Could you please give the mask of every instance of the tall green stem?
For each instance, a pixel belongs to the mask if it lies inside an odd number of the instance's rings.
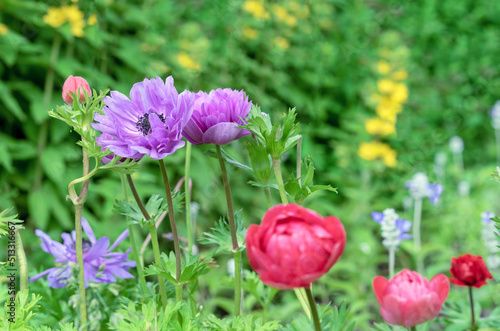
[[[472,331],[476,331],[477,329],[477,325],[476,327],[475,320],[474,305],[472,288],[473,287],[469,286],[469,293],[471,309],[471,329]]]
[[[269,209],[270,208],[272,207],[272,198],[271,191],[269,187],[265,187],[264,189],[264,193],[266,198],[266,202]]]
[[[86,325],[87,321],[86,298],[85,282],[84,273],[83,257],[82,244],[82,228],[81,221],[83,214],[83,203],[79,203],[75,205],[75,229],[76,233],[75,244],[76,255],[78,268],[78,279],[80,298],[80,303],[81,325],[83,328],[83,330],[87,330]]]
[[[236,316],[240,315],[241,301],[242,294],[241,279],[242,275],[241,262],[241,252],[239,249],[239,245],[237,240],[236,227],[234,216],[233,205],[230,187],[229,180],[226,169],[220,146],[216,144],[216,149],[225,189],[228,212],[230,231],[233,249],[233,255],[235,263],[235,292],[234,315]]]
[[[280,158],[273,158],[272,161],[274,171],[279,190],[280,196],[283,204],[287,204],[288,202],[287,195],[286,197],[286,192],[282,176],[281,168],[280,163]]]
[[[419,199],[415,199],[414,206],[414,218],[413,229],[414,245],[416,258],[417,268],[418,273],[423,275],[424,271],[424,265],[421,253],[421,242],[420,229],[421,225],[422,205],[422,198],[417,198]]]
[[[389,279],[392,279],[393,275],[394,276],[395,258],[395,247],[391,247],[388,249],[389,259]]]
[[[173,234],[174,246],[174,250],[176,262],[176,279],[178,283],[176,286],[176,298],[177,302],[180,302],[182,298],[182,290],[182,286],[180,283],[181,271],[181,255],[180,248],[179,237],[176,225],[175,220],[171,191],[167,173],[163,160],[159,160],[159,164],[165,188],[166,196],[168,207],[168,211],[172,234]]]
[[[153,248],[155,263],[160,266],[162,265],[161,261],[158,241],[156,228],[154,223],[147,225],[151,235],[151,240]],[[144,205],[136,189],[131,176],[127,173],[126,177],[134,198],[146,220],[150,220],[151,218]],[[167,296],[163,277],[158,274],[159,289],[163,308],[165,308],[167,304]]]
[[[410,326],[410,331],[417,331],[416,326],[412,326],[411,328]]]
[[[495,129],[496,146],[497,154],[497,165],[500,165],[500,129]]]
[[[135,231],[135,227],[132,223],[128,225],[129,233],[129,238],[131,243],[132,249],[133,257],[136,263],[136,267],[138,275],[141,291],[143,294],[147,294],[148,292],[147,286],[143,270],[143,267],[141,263],[139,253],[137,247],[136,235]],[[120,174],[120,175],[124,197],[125,200],[128,201],[128,197],[126,183],[126,179],[124,174]],[[130,218],[127,215],[126,219],[128,224]]]
[[[301,168],[301,161],[302,163],[301,154],[301,149],[302,137],[300,137],[297,142],[297,147],[296,174],[298,182],[300,187],[302,187]]]
[[[272,162],[275,175],[279,190],[282,204],[287,204],[288,202],[285,188],[283,180],[282,175],[280,163],[280,158],[273,158]],[[311,312],[307,305],[306,300],[306,294],[303,288],[297,289],[297,288],[293,290],[301,304],[304,311],[309,319],[311,318]]]
[[[191,150],[192,144],[186,141],[186,146],[185,169],[185,180],[184,182],[185,200],[186,224],[187,228],[188,250],[189,254],[192,252],[193,242],[192,226],[190,204],[191,199],[190,192],[190,184],[189,186],[190,178],[190,174],[191,154]]]
[[[25,252],[23,246],[22,239],[20,233],[20,229],[16,229],[15,234],[15,244],[17,259],[19,267],[20,273],[20,291],[28,289],[28,266]]]
[[[314,324],[315,328],[316,331],[321,331],[321,327],[320,323],[317,309],[316,304],[313,297],[312,292],[310,286],[309,288],[305,288],[305,291],[308,299],[312,314]]]

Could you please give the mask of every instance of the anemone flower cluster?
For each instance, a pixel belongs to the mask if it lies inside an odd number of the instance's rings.
[[[129,234],[129,230],[125,230],[109,248],[110,241],[108,237],[96,238],[91,227],[86,219],[82,217],[82,227],[87,236],[88,240],[83,240],[83,255],[84,273],[86,288],[90,282],[107,283],[116,282],[116,278],[126,279],[135,277],[128,272],[128,268],[135,267],[135,261],[128,261],[128,255],[131,250],[131,247],[124,253],[112,252]],[[36,235],[39,236],[42,242],[41,246],[42,250],[54,256],[56,262],[59,266],[48,269],[30,278],[31,282],[47,275],[50,287],[55,288],[65,287],[68,283],[69,278],[73,275],[73,270],[77,262],[75,246],[75,232],[62,234],[63,244],[59,242],[52,240],[47,234],[40,230],[36,230]]]
[[[431,204],[435,205],[439,202],[439,198],[443,191],[443,186],[438,183],[429,183],[427,176],[423,173],[420,172],[415,174],[411,180],[405,183],[405,187],[409,189],[410,194],[412,198],[416,200],[425,198],[429,198]]]
[[[94,128],[102,133],[97,139],[97,143],[105,149],[107,148],[119,157],[138,159],[145,155],[157,160],[163,159],[185,145],[184,138],[194,144],[212,144],[223,145],[250,133],[239,126],[246,124],[244,120],[250,111],[252,103],[243,91],[232,90],[227,88],[214,90],[208,93],[201,91],[196,94],[187,90],[179,94],[174,86],[174,79],[170,76],[164,81],[159,77],[134,84],[130,92],[130,98],[117,91],[112,91],[111,96],[105,98],[104,114],[96,114],[94,118],[97,123],[92,124]]]

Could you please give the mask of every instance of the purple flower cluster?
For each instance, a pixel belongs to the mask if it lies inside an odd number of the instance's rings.
[[[136,265],[134,261],[128,261],[128,255],[131,248],[124,253],[112,252],[129,234],[126,229],[109,248],[110,241],[108,237],[96,238],[87,220],[82,217],[82,227],[89,240],[83,240],[83,253],[84,275],[86,287],[90,281],[94,282],[107,283],[116,282],[116,278],[135,278],[127,270]],[[28,280],[34,281],[47,275],[50,287],[55,288],[65,287],[69,278],[72,276],[73,268],[77,263],[75,246],[76,232],[62,234],[63,244],[53,240],[45,233],[40,230],[36,230],[36,234],[42,241],[41,248],[46,252],[53,255],[55,258],[54,262],[61,264],[61,266],[48,269]]]
[[[170,75],[165,82],[159,77],[134,84],[130,92],[130,99],[118,91],[112,91],[111,96],[105,98],[104,115],[100,114],[95,115],[93,127],[102,133],[97,139],[97,143],[105,149],[107,148],[119,157],[139,159],[146,154],[157,160],[163,159],[185,145],[183,137],[194,144],[206,144],[213,143],[219,145],[226,144],[250,133],[239,127],[245,124],[244,120],[248,115],[252,104],[243,92],[229,89],[219,89],[206,93],[201,91],[196,94],[186,90],[179,94],[174,86],[174,80]]]
[[[410,190],[410,195],[415,199],[422,199],[428,197],[432,205],[436,205],[439,200],[439,198],[443,191],[443,186],[438,183],[430,184],[426,175],[422,173],[416,173],[412,179],[412,180],[405,182],[405,187]]]
[[[412,235],[408,234],[412,226],[412,222],[398,216],[394,211],[394,209],[387,209],[382,212],[372,212],[371,215],[374,221],[380,224],[382,229],[382,235],[384,238],[384,246],[397,246],[400,242],[404,240],[411,239]]]

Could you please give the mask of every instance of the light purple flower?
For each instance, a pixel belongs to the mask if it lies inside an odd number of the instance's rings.
[[[146,154],[157,161],[171,154],[186,144],[182,140],[182,131],[192,115],[192,107],[195,94],[187,90],[179,94],[175,88],[173,79],[170,75],[165,82],[159,77],[134,84],[130,92],[130,98],[117,91],[113,91],[105,99],[104,115],[96,114],[94,118],[97,123],[92,124],[95,129],[102,132],[101,136],[97,138],[97,143],[104,148],[108,148],[115,154],[122,157],[138,159]]]
[[[116,277],[124,279],[135,277],[126,270],[136,265],[134,261],[128,261],[128,255],[132,248],[123,253],[112,252],[124,239],[128,237],[128,230],[124,231],[113,244],[109,248],[109,237],[103,237],[97,240],[87,220],[82,217],[82,227],[89,240],[83,240],[83,253],[84,273],[86,288],[90,281],[94,282],[107,283],[116,282]],[[54,262],[62,265],[52,268],[28,279],[34,281],[48,274],[49,286],[53,288],[66,287],[68,279],[72,276],[73,270],[77,262],[76,257],[75,244],[76,232],[62,234],[63,244],[52,240],[47,234],[40,230],[36,230],[35,233],[42,241],[41,248],[46,252],[52,254],[55,258]]]
[[[412,236],[408,233],[413,223],[403,218],[399,218],[398,214],[392,209],[385,209],[384,212],[372,212],[371,215],[374,221],[380,224],[381,226],[383,241],[383,245],[388,248],[392,248],[396,247],[404,240],[412,238]]]
[[[244,120],[247,116],[251,109],[252,103],[248,98],[243,91],[232,90],[228,88],[224,89],[211,90],[209,94],[202,91],[197,93],[194,101],[192,118],[184,128],[183,133],[184,138],[196,145],[213,143],[217,145],[224,145],[241,137],[250,134],[250,132],[239,127],[246,124]]]
[[[492,223],[494,222],[490,219],[496,216],[495,215],[493,212],[485,211],[487,212],[482,212],[481,215],[482,221],[485,223]]]
[[[427,177],[424,173],[418,172],[420,173],[415,174],[412,180],[406,182],[404,187],[408,188],[413,199],[422,199],[426,197],[430,200],[431,204],[436,205],[439,200],[439,198],[443,191],[444,190],[442,185],[438,183],[430,184]]]

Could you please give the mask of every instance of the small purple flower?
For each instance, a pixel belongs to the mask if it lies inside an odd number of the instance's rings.
[[[111,252],[129,235],[128,230],[124,231],[113,244],[109,248],[109,237],[103,237],[97,240],[87,220],[82,217],[82,227],[89,240],[83,240],[83,252],[84,274],[86,288],[88,285],[89,281],[95,282],[106,283],[117,282],[115,277],[125,279],[135,277],[127,271],[130,267],[135,267],[135,261],[128,261],[128,255],[131,250],[131,248],[124,253]],[[49,286],[53,288],[66,287],[68,279],[72,276],[73,268],[77,264],[75,246],[76,232],[62,234],[63,244],[52,240],[47,234],[40,230],[36,230],[35,233],[42,241],[41,248],[46,252],[52,254],[55,258],[54,262],[63,265],[52,268],[30,278],[29,281],[34,281],[48,274]]]
[[[440,195],[441,195],[443,191],[443,187],[442,185],[438,183],[433,183],[435,184],[429,184],[428,186],[429,190],[429,194],[428,196],[431,204],[435,205],[438,203]]]
[[[94,118],[97,123],[92,124],[95,129],[102,132],[101,136],[97,138],[97,143],[104,148],[108,148],[115,154],[122,157],[138,159],[146,154],[157,160],[163,159],[185,145],[182,140],[182,131],[192,115],[192,106],[195,95],[189,91],[185,91],[180,94],[175,90],[173,77],[169,76],[164,83],[159,77],[134,84],[130,92],[130,98],[117,91],[112,91],[105,99],[104,115],[96,114]]]
[[[202,91],[198,92],[196,95],[193,107],[193,114],[188,124],[184,127],[183,134],[184,138],[196,145],[213,143],[217,145],[224,145],[251,133],[239,127],[246,124],[244,120],[248,115],[251,109],[252,103],[248,98],[243,91],[232,90],[228,88],[224,89],[219,89],[213,90],[208,94]]]
[[[412,180],[406,182],[404,187],[408,188],[413,199],[422,199],[426,197],[430,200],[431,204],[436,205],[439,200],[439,198],[443,191],[444,190],[442,185],[438,183],[430,184],[427,177],[424,173],[420,173],[415,174]]]
[[[400,219],[397,213],[395,213],[394,209],[385,209],[384,212],[372,212],[371,217],[372,215],[373,220],[381,225],[382,235],[383,239],[383,245],[387,248],[395,248],[404,240],[412,238],[408,233],[412,225],[412,222],[405,219],[404,218]]]
[[[411,230],[412,222],[403,218],[402,220],[398,218],[396,221],[396,227],[399,231],[399,240],[401,241],[409,239],[413,238],[411,237],[413,236],[407,233]]]
[[[487,211],[481,213],[481,216],[483,223],[492,223],[494,222],[490,219],[496,216],[495,215],[495,214],[491,212]]]

